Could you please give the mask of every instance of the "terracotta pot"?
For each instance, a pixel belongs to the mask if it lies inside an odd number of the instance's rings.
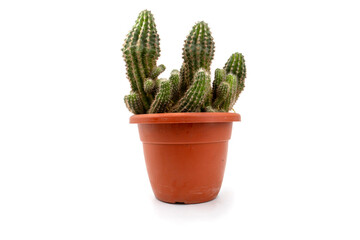
[[[240,115],[235,113],[165,113],[163,114],[147,114],[135,115],[130,118],[130,123],[137,123],[139,128],[140,138],[143,143],[144,154],[148,173],[152,188],[156,198],[162,201],[172,203],[199,203],[209,201],[215,198],[218,194],[222,183],[227,155],[228,141],[231,137],[232,121],[240,121]]]

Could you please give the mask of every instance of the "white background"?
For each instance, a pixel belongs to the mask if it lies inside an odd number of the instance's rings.
[[[360,34],[359,30],[360,18],[358,1],[181,1],[0,1],[0,240],[21,239],[216,239],[360,239],[360,96]],[[248,72],[245,89],[235,107],[242,116],[242,122],[234,125],[223,186],[218,198],[211,202],[195,205],[173,205],[160,202],[154,198],[147,176],[141,145],[136,126],[128,123],[130,115],[123,102],[123,98],[130,90],[120,49],[127,33],[133,25],[139,12],[145,9],[153,11],[161,40],[161,56],[158,62],[168,66],[162,77],[168,77],[171,70],[180,68],[183,41],[195,22],[201,20],[208,22],[214,37],[216,49],[212,70],[223,65],[232,52],[238,51],[244,53]]]

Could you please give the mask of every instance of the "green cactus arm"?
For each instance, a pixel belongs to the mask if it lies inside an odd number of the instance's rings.
[[[153,80],[155,81],[155,85],[153,93],[155,93],[155,96],[158,92],[160,87],[161,81],[164,79],[155,79],[157,80]]]
[[[152,79],[148,78],[144,83],[144,90],[147,94],[151,94],[154,91],[155,87],[155,81]]]
[[[216,69],[215,71],[215,75],[213,83],[212,91],[213,95],[213,99],[214,101],[217,97],[217,89],[220,84],[224,81],[225,81],[226,75],[226,73],[224,69]]]
[[[144,108],[141,100],[138,94],[133,92],[124,97],[124,101],[129,111],[135,114],[141,114],[145,113],[145,109]]]
[[[230,110],[231,110],[237,99],[237,86],[238,82],[237,81],[237,77],[233,74],[228,74],[226,77],[226,78],[224,85],[223,84],[224,87],[226,82],[229,86],[228,94],[226,98],[225,97],[222,105],[221,103],[220,109],[226,112],[227,112]],[[219,95],[220,95],[219,91],[218,94]]]
[[[170,75],[170,76],[169,80],[171,84],[173,101],[174,103],[177,99],[180,94],[180,86],[179,71],[177,70],[173,70]],[[161,82],[165,79],[157,79],[153,82],[155,82],[154,92],[156,92],[157,93],[160,87]],[[174,100],[175,98],[176,100]]]
[[[156,27],[153,16],[150,11],[145,10],[140,13],[134,26],[127,36],[122,49],[124,59],[126,64],[127,76],[131,84],[132,91],[138,93],[145,109],[147,110],[150,106],[150,102],[144,89],[144,80],[150,77],[152,71],[156,65],[157,60],[160,55],[159,35],[157,33]]]
[[[213,39],[211,35],[210,29],[207,23],[202,21],[195,24],[192,29],[190,33],[185,41],[183,52],[183,57],[184,61],[188,63],[193,71],[193,76],[198,69],[203,68],[209,72],[211,63],[214,56],[214,51],[215,47]]]
[[[190,83],[189,78],[190,80],[189,73],[189,69],[186,63],[187,62],[184,62],[181,67],[180,72],[180,94],[183,95],[187,90]]]
[[[217,96],[214,101],[212,106],[213,106],[214,109],[219,109],[220,107],[225,101],[229,96],[230,92],[230,88],[231,88],[229,83],[227,82],[221,82],[219,86],[217,88]]]
[[[201,107],[201,111],[205,111],[206,113],[206,108],[212,105],[212,97],[213,99],[212,95],[211,86],[210,87],[210,91],[204,103]]]
[[[231,73],[237,76],[237,80],[238,82],[237,86],[236,101],[243,90],[245,86],[246,70],[245,60],[243,55],[241,53],[235,52],[237,53],[232,54],[226,63],[224,67],[224,71],[225,70],[227,74]]]
[[[210,67],[214,54],[215,45],[209,28],[207,23],[203,22],[200,22],[195,24],[186,39],[184,44],[183,53],[183,58],[184,62],[182,66],[181,73],[182,90],[185,91],[190,87],[190,85],[194,80],[194,76],[197,71],[201,68],[205,69],[206,71],[210,71]]]
[[[203,69],[201,69],[195,74],[195,79],[193,83],[186,92],[184,96],[183,96],[172,110],[174,111],[172,112],[191,112],[200,111],[200,110],[211,91],[211,80],[209,75],[207,71]]]
[[[144,90],[146,94],[148,99],[149,99],[150,103],[152,103],[154,99],[155,93],[155,88],[156,90],[155,85],[156,85],[154,80],[149,78],[144,82]]]
[[[169,80],[171,85],[172,93],[172,98],[173,102],[177,102],[180,96],[180,74],[178,70],[173,70],[171,73]]]
[[[216,69],[215,72],[215,78],[213,82],[213,87],[211,93],[212,94],[209,94],[208,98],[205,102],[204,107],[201,109],[206,112],[209,111],[206,109],[211,109],[208,107],[211,107],[213,101],[214,103],[217,96],[217,89],[220,83],[221,84],[225,79],[226,75],[225,70],[221,69]],[[216,100],[216,106],[218,107],[219,102],[219,98],[217,102]]]
[[[168,111],[171,106],[172,100],[171,101],[172,96],[172,92],[171,85],[170,81],[166,79],[160,79],[160,86],[158,92],[155,97],[154,101],[152,103],[148,113],[163,113]]]
[[[151,74],[151,78],[153,79],[157,79],[160,74],[166,70],[166,67],[162,64],[158,66],[153,69]]]

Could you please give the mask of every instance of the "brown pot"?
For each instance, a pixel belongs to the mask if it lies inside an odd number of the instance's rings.
[[[232,121],[240,121],[240,115],[235,113],[164,113],[162,114],[149,114],[133,115],[130,119],[130,123],[137,123],[144,151],[147,169],[152,188],[156,198],[162,201],[172,203],[199,203],[209,201],[217,197],[223,178],[227,155],[228,141],[231,137]]]

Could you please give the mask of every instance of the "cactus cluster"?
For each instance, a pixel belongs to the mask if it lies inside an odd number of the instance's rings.
[[[177,69],[172,71],[169,78],[159,78],[160,74],[166,70],[164,65],[157,65],[157,60],[160,55],[160,42],[153,16],[150,11],[145,10],[140,13],[134,26],[127,36],[122,49],[123,55],[126,65],[127,76],[130,82],[131,88],[131,93],[125,96],[124,100],[127,107],[133,114],[178,112],[229,112],[233,107],[244,87],[244,83],[246,75],[246,70],[244,56],[240,53],[234,53],[229,58],[222,69],[216,69],[213,83],[211,85],[210,69],[212,61],[214,57],[215,46],[214,41],[208,26],[205,22],[199,22],[195,24],[186,39],[183,49],[183,62],[179,72]]]

